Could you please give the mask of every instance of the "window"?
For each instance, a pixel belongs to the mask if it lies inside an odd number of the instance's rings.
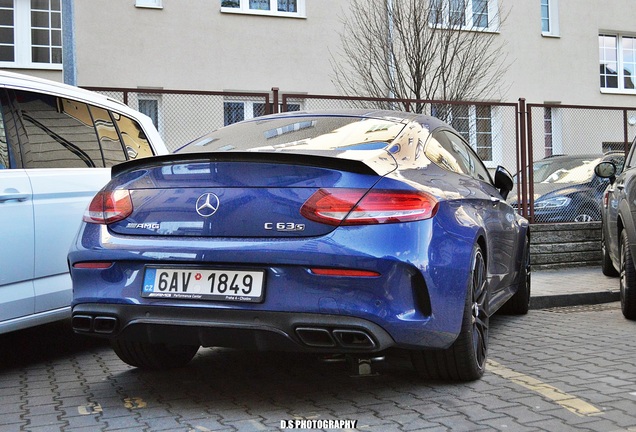
[[[126,154],[123,149],[116,127],[109,111],[91,105],[90,110],[93,120],[95,128],[102,151],[106,167],[111,167],[116,164],[127,160]]]
[[[432,115],[451,124],[472,147],[483,161],[489,162],[494,160],[493,153],[492,107],[487,105],[434,105],[432,108]]]
[[[544,110],[544,138],[545,146],[544,144],[545,152],[545,157],[549,157],[553,155],[553,143],[552,120],[552,109],[547,106]]]
[[[0,0],[0,67],[43,68],[62,69],[62,33],[61,0]]]
[[[540,0],[541,16],[541,24],[542,34],[545,36],[559,36],[558,9],[558,0]]]
[[[23,168],[94,168],[109,167],[126,160],[149,156],[153,154],[150,146],[140,125],[135,121],[125,116],[75,100],[27,91],[14,90],[15,99],[20,128],[24,128],[24,134],[17,139],[12,136],[10,141],[20,141]]]
[[[262,116],[266,114],[265,103],[261,102],[247,101],[226,101],[224,104],[224,125],[232,124],[241,121]],[[288,112],[301,110],[301,105],[298,103],[287,103],[287,110]],[[279,107],[279,112],[282,112],[282,103]]]
[[[616,34],[599,34],[600,81],[600,85],[601,89],[634,92],[634,74],[636,71],[636,36],[631,36]]]
[[[431,25],[454,28],[475,29],[485,29],[497,31],[499,26],[498,6],[496,0],[431,0],[430,13],[429,21]]]
[[[424,151],[428,159],[439,166],[450,171],[468,175],[476,179],[483,181],[490,182],[490,176],[486,168],[473,152],[460,137],[448,131],[441,131],[434,134],[427,143]]]
[[[73,100],[46,95],[22,91],[15,91],[16,98],[20,105],[21,123],[24,127],[28,142],[22,143],[22,160],[24,168],[73,168],[104,167],[100,147],[87,105]]]
[[[152,156],[153,154],[151,147],[143,130],[137,122],[130,118],[119,114],[113,113],[115,120],[118,129],[129,159],[135,159]]]
[[[158,130],[160,129],[159,112],[160,114],[159,99],[155,98],[152,97],[148,98],[140,96],[138,100],[138,111],[139,111],[149,117],[150,117],[156,129]]]
[[[305,17],[305,0],[221,0],[221,12],[239,13],[261,15],[281,16],[292,17]]]
[[[162,8],[162,0],[136,0],[135,5],[136,7],[155,8]]]

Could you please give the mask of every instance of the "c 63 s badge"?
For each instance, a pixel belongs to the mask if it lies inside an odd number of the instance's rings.
[[[281,232],[290,232],[303,231],[305,228],[305,224],[299,224],[291,222],[267,222],[263,225],[265,230],[269,230]]]

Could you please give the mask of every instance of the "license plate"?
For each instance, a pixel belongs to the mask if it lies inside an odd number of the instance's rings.
[[[264,295],[264,271],[255,270],[207,269],[146,268],[142,293],[142,297],[149,298],[156,298],[247,302],[262,302]]]

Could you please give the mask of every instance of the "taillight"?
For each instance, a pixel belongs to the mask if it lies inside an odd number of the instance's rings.
[[[84,222],[100,224],[110,224],[125,219],[132,213],[133,209],[132,199],[128,190],[101,190],[92,200],[84,214],[83,218]]]
[[[606,210],[608,208],[609,204],[609,194],[608,190],[605,190],[603,196],[603,206]]]
[[[302,206],[301,213],[306,218],[314,221],[331,225],[357,225],[408,222],[431,218],[437,212],[437,200],[429,194],[419,191],[372,190],[368,192],[362,189],[320,189],[309,198]]]

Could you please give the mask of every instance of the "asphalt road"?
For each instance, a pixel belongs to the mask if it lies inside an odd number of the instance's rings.
[[[55,324],[0,336],[0,431],[263,431],[295,426],[308,429],[378,431],[570,431],[636,431],[636,322],[625,321],[616,302],[602,305],[536,310],[523,317],[494,316],[490,330],[491,342],[488,371],[481,380],[471,383],[451,384],[418,380],[406,358],[398,353],[377,364],[375,376],[353,377],[344,363],[328,363],[311,356],[283,353],[258,353],[220,349],[201,349],[189,367],[167,372],[141,372],[120,362],[105,342],[72,335],[68,323]]]

